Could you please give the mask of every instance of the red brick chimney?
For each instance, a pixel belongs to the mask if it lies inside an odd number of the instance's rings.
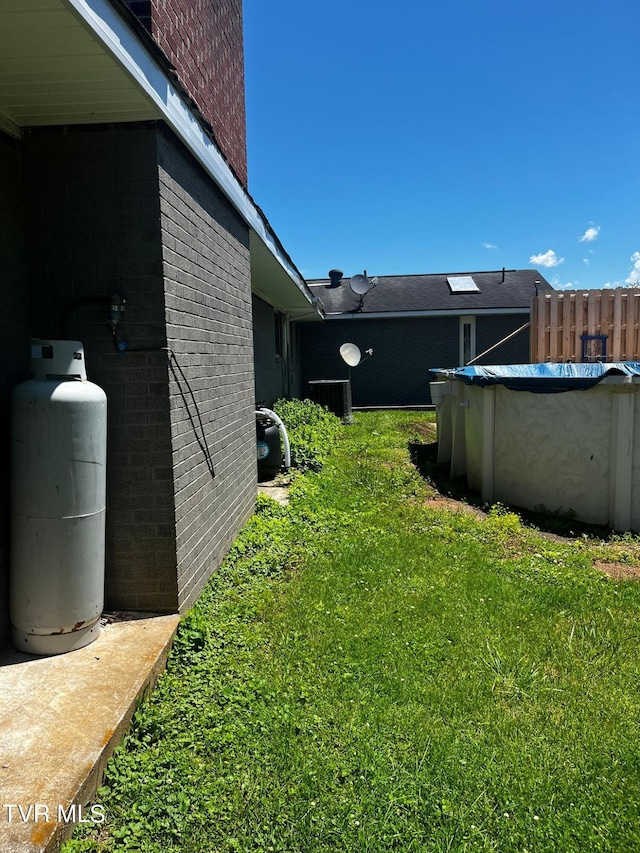
[[[247,167],[242,0],[125,0],[131,11],[135,13],[175,68],[180,82],[207,122],[211,125],[217,144],[241,183],[247,187]]]

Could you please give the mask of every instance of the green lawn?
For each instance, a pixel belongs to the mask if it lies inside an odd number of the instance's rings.
[[[67,844],[66,852],[129,850],[192,853],[282,851],[287,853],[417,851],[580,852],[640,850],[640,665],[640,585],[631,581],[612,581],[592,567],[605,546],[584,538],[566,542],[541,537],[499,506],[483,518],[428,503],[432,491],[408,462],[407,440],[429,431],[430,413],[358,413],[322,471],[294,479],[288,509],[264,500],[181,631],[167,671],[153,696],[138,711],[132,731],[109,765],[107,780],[97,799],[107,811],[107,824]],[[632,560],[638,542],[629,536],[609,552],[615,560]]]

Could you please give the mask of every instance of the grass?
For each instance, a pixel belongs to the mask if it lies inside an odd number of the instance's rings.
[[[194,611],[183,623],[167,672],[153,696],[139,708],[130,734],[110,763],[98,801],[106,807],[107,824],[80,830],[65,852],[126,850],[201,853],[282,851],[288,853],[415,851],[536,851],[625,851],[640,849],[640,744],[639,585],[612,581],[592,567],[602,555],[604,543],[583,538],[568,542],[545,539],[502,506],[483,516],[433,505],[431,488],[408,462],[407,442],[430,423],[428,413],[358,413],[321,472],[294,478],[287,509],[265,498]],[[608,558],[631,561],[638,550],[636,537],[624,537]]]

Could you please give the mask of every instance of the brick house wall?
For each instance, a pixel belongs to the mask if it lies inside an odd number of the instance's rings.
[[[276,352],[276,313],[272,306],[255,296],[253,302],[254,330],[254,349],[256,392],[256,401],[261,401],[269,408],[276,399],[286,395],[285,369],[285,363],[282,355]]]
[[[182,608],[193,602],[253,509],[256,485],[256,471],[251,287],[247,226],[167,130],[159,134],[160,200],[168,345],[176,356],[175,364],[172,360],[169,393],[173,463],[172,475],[176,525],[178,601]]]
[[[288,387],[284,389],[283,395],[292,398],[303,398],[307,396],[306,391],[303,394],[301,359],[300,322],[291,321],[288,326]]]
[[[106,390],[108,403],[106,606],[116,609],[175,610],[176,590],[175,522],[171,488],[172,467],[167,356],[159,348],[166,345],[157,155],[156,127],[147,126],[44,129],[24,136],[25,205],[31,300],[32,331],[35,336],[76,339],[84,343],[89,378]],[[128,305],[122,330],[133,349],[148,349],[153,351],[116,353],[108,323],[106,298],[115,291],[126,296]],[[98,296],[106,299],[102,306],[87,301]],[[75,309],[64,311],[77,300]]]
[[[340,344],[347,342],[355,343],[362,351],[372,347],[375,354],[351,371],[353,406],[393,406],[424,405],[430,403],[429,381],[433,378],[429,373],[430,368],[458,366],[460,359],[459,351],[460,321],[458,316],[428,318],[377,319],[326,321],[322,323],[300,323],[298,327],[301,343],[302,375],[302,394],[308,396],[308,381],[316,379],[347,379],[349,370],[339,355]],[[476,317],[476,350],[479,354],[526,321],[526,315],[488,315]],[[528,337],[523,333],[489,356],[483,363],[522,363],[528,361]]]
[[[22,227],[23,211],[19,143],[0,133],[0,262],[3,302],[3,309],[0,313],[0,447],[4,449],[0,454],[0,647],[9,640],[8,603],[10,463],[8,449],[10,445],[10,397],[13,387],[29,377],[29,345],[30,341],[24,246]]]
[[[270,408],[274,401],[281,398],[302,397],[299,324],[285,317],[286,315],[255,295],[253,301],[253,321],[254,371],[256,387],[256,401]]]
[[[247,187],[247,169],[242,0],[123,0],[132,12],[138,17],[175,68],[178,78],[206,121],[211,125],[216,142],[242,184]]]
[[[8,415],[10,388],[28,376],[30,336],[77,339],[84,343],[89,378],[106,390],[108,401],[106,601],[108,608],[159,611],[183,610],[191,605],[253,509],[256,480],[253,355],[248,227],[176,138],[164,125],[148,124],[42,129],[27,133],[21,143],[0,145],[0,175],[4,180],[0,215],[12,220],[2,245],[10,257],[7,295],[13,318],[2,345],[8,347],[0,389]],[[108,296],[115,292],[125,296],[128,304],[118,338],[128,342],[126,353],[116,351],[108,321]],[[6,589],[8,508],[6,498],[0,518],[1,589]],[[0,625],[7,626],[7,600],[0,602]],[[8,452],[0,463],[8,468]]]
[[[495,315],[478,318],[476,329],[476,350],[478,354],[483,352],[527,322],[529,318],[528,312],[520,315]],[[525,330],[493,351],[487,356],[479,360],[477,364],[509,364],[528,363],[530,359],[529,346],[529,330]]]
[[[3,264],[3,339],[0,345],[0,434],[5,452],[0,452],[0,643],[7,637],[7,583],[9,571],[9,399],[12,388],[29,375],[30,337],[75,339],[84,343],[89,378],[106,390],[108,403],[106,603],[108,608],[159,611],[183,610],[193,602],[253,509],[257,475],[255,448],[253,325],[248,225],[175,135],[161,121],[25,129],[20,141],[0,135],[0,247]],[[110,0],[154,57],[245,188],[247,181],[242,0]],[[113,292],[126,297],[127,307],[116,343],[129,345],[116,348],[109,323],[108,305]]]

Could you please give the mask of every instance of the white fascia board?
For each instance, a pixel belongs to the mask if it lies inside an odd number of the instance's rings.
[[[279,247],[277,238],[240,183],[215,145],[207,136],[186,102],[172,84],[161,67],[108,0],[63,0],[90,29],[115,59],[129,74],[158,109],[159,115],[174,131],[222,191],[249,227],[254,230],[294,283],[311,303],[312,295],[306,283],[296,268]]]
[[[444,310],[407,311],[367,313],[356,312],[352,313],[347,312],[333,313],[327,312],[325,316],[327,320],[351,320],[355,319],[362,320],[391,319],[444,317],[504,315],[524,315],[529,316],[530,312],[528,308],[485,308],[484,309]]]

